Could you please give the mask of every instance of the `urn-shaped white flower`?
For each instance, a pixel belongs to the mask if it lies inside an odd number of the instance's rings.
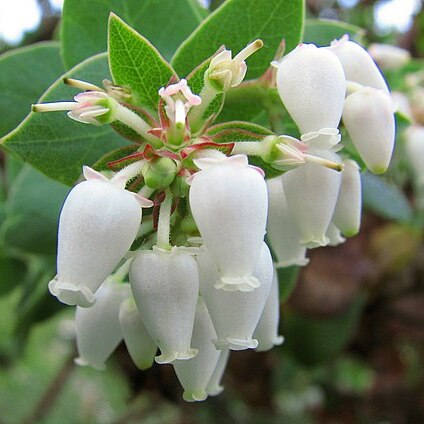
[[[236,291],[230,292],[218,289],[214,285],[217,273],[217,269],[207,251],[195,257],[199,264],[200,278],[200,290],[209,312],[217,334],[217,339],[213,341],[217,349],[222,349],[242,350],[250,348],[256,348],[258,343],[252,336],[262,313],[272,284],[273,272],[272,259],[268,248],[264,242],[253,274],[260,281],[261,285],[253,291],[249,292]]]
[[[359,166],[354,160],[348,160],[344,162],[342,174],[342,180],[338,198],[332,221],[344,236],[350,237],[356,235],[359,231],[361,219],[362,202],[361,181]]]
[[[153,341],[146,329],[133,299],[132,298],[128,298],[121,304],[119,312],[119,320],[124,341],[131,359],[140,370],[146,370],[152,366],[157,350],[157,346]]]
[[[76,336],[76,340],[79,357],[74,361],[80,365],[88,365],[98,369],[105,369],[105,362],[119,344],[122,339],[122,334],[119,322],[119,311],[121,303],[127,298],[131,296],[131,290],[129,284],[125,283],[116,283],[112,281],[106,281],[96,294],[97,301],[94,305],[88,308],[77,307],[75,316]]]
[[[106,278],[114,269],[129,249],[137,234],[142,216],[141,207],[134,193],[124,190],[121,183],[115,184],[90,168],[84,167],[84,174],[87,180],[75,186],[71,191],[65,201],[60,216],[58,237],[57,274],[49,284],[49,291],[65,304],[87,307],[93,304],[95,300],[94,294]],[[142,203],[143,198],[139,197]]]
[[[176,249],[170,252],[161,251],[157,249],[152,251],[142,250],[134,257],[130,269],[130,279],[133,295],[143,322],[150,335],[161,351],[161,355],[155,358],[157,363],[170,363],[177,359],[189,359],[197,355],[197,350],[190,346],[199,288],[199,275],[196,262],[193,257]]]
[[[416,179],[417,186],[424,186],[424,127],[419,125],[413,125],[408,128],[404,133],[405,141],[405,147],[407,156],[412,166],[413,171]]]
[[[225,388],[221,385],[221,381],[225,371],[228,361],[230,353],[229,348],[224,350],[220,350],[220,355],[217,363],[213,373],[208,383],[206,390],[209,396],[216,396],[220,394]]]
[[[380,44],[376,43],[371,45],[367,48],[369,53],[378,65],[383,69],[398,69],[402,67],[408,63],[411,59],[411,55],[409,51],[400,47],[387,44]]]
[[[236,155],[231,157],[203,159],[195,160],[196,165],[202,170],[195,175],[192,181],[189,194],[190,205],[192,213],[205,244],[218,269],[219,275],[216,282],[216,287],[229,291],[239,290],[244,291],[251,291],[260,285],[257,278],[252,275],[260,253],[265,231],[268,198],[266,184],[262,175],[254,168],[248,165],[248,161],[246,155]]]
[[[307,163],[287,172],[283,176],[283,187],[292,216],[301,234],[301,241],[306,247],[311,248],[328,245],[329,240],[326,234],[329,225],[336,205],[339,190],[341,182],[341,173],[335,170],[327,168],[321,165],[313,163]]]
[[[257,339],[258,341],[257,351],[265,351],[271,349],[273,346],[282,344],[284,340],[283,336],[278,335],[278,331],[280,312],[279,287],[278,277],[276,272],[274,272],[273,280],[270,292],[263,312],[254,333],[253,337]]]
[[[203,299],[199,297],[196,309],[191,345],[199,351],[196,357],[184,361],[178,360],[173,362],[174,369],[180,382],[184,389],[183,398],[187,401],[203,401],[208,397],[207,386],[216,367],[220,354],[211,341],[216,338],[216,332]]]
[[[383,76],[369,53],[361,46],[355,42],[349,40],[349,36],[345,35],[339,40],[334,40],[328,48],[330,50],[337,56],[341,63],[347,80],[353,82],[360,84],[366,87],[371,87],[388,92],[388,86]]]
[[[283,182],[282,177],[279,177],[267,180],[267,184],[269,196],[269,208],[267,226],[267,235],[269,243],[277,260],[276,267],[285,267],[293,265],[303,266],[310,262],[306,257],[306,247],[300,243],[301,234],[295,223],[289,207],[283,187]]]
[[[277,79],[277,86],[279,94],[286,108],[303,135],[308,134],[307,139],[313,144],[313,138],[321,139],[326,136],[334,140],[334,144],[338,142],[339,138],[334,138],[338,133],[337,129],[341,117],[346,89],[346,79],[341,64],[335,55],[327,49],[319,48],[313,44],[301,44],[284,58],[278,66]]]
[[[390,95],[384,91],[367,87],[369,88],[362,88],[346,97],[343,113],[343,122],[351,138],[353,143],[367,166],[374,173],[379,174],[386,171],[390,161],[394,147],[395,137],[395,127],[394,106]]]

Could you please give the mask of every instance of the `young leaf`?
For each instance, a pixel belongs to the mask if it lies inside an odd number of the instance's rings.
[[[346,23],[324,19],[309,19],[305,21],[305,30],[303,38],[303,42],[308,43],[313,43],[319,46],[328,46],[334,39],[338,39],[347,34],[353,39],[359,41],[365,32],[365,30],[357,26]]]
[[[5,219],[0,228],[1,236],[4,245],[13,248],[29,253],[38,253],[47,254],[55,253],[56,249],[57,225],[60,210],[69,188],[46,177],[32,168],[27,163],[22,169],[11,187],[5,206]]]
[[[276,50],[284,37],[286,44],[286,52],[290,51],[301,41],[303,28],[304,0],[227,0],[224,4],[205,19],[199,27],[181,45],[176,52],[171,62],[178,73],[182,76],[187,75],[192,69],[194,64],[200,63],[214,53],[223,44],[235,54],[241,50],[250,42],[258,38],[262,39],[265,47],[248,59],[248,69],[247,78],[255,78],[260,76],[267,68],[274,57]]]
[[[64,112],[52,112],[50,113],[31,113],[19,127],[2,139],[3,146],[34,166],[46,175],[63,183],[70,185],[74,183],[80,175],[82,165],[91,165],[107,152],[128,143],[107,126],[96,127],[75,122],[68,118]],[[107,58],[107,54],[100,54],[85,61],[63,76],[89,81],[95,84],[99,85],[103,79],[109,77]],[[70,99],[77,93],[75,89],[65,86],[61,77],[53,84],[39,100],[41,102],[51,102]]]
[[[152,111],[156,111],[159,100],[158,89],[167,85],[171,78],[176,75],[172,68],[159,53],[151,43],[115,15],[111,13],[109,21],[108,43],[109,61],[110,69],[114,82],[119,85],[130,87],[133,97],[131,103],[140,107],[147,107]]]
[[[61,75],[64,71],[60,56],[59,48],[59,44],[55,42],[43,42],[8,52],[0,56],[0,133],[0,137],[5,135],[9,132],[16,128],[29,112],[29,105],[35,102],[54,80]]]
[[[177,48],[189,35],[203,19],[207,13],[206,9],[202,8],[196,0],[124,0],[97,0],[93,1],[68,0],[64,2],[61,26],[62,54],[66,68],[68,69],[90,56],[106,51],[107,45],[107,25],[109,14],[113,12],[120,16],[139,32],[153,43],[165,58],[170,59]]]

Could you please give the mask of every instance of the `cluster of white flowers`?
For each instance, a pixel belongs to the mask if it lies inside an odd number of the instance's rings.
[[[205,74],[205,87],[199,95],[193,95],[185,79],[160,89],[164,124],[162,128],[151,128],[141,117],[125,107],[110,91],[91,86],[73,102],[34,106],[35,111],[69,110],[69,117],[86,123],[103,124],[119,120],[136,131],[152,146],[153,157],[142,156],[110,177],[84,166],[85,181],[75,186],[67,197],[60,216],[57,267],[57,275],[49,284],[49,290],[65,304],[76,305],[76,333],[80,364],[101,368],[122,339],[135,363],[141,370],[150,367],[155,359],[158,364],[171,363],[184,389],[184,400],[198,401],[221,392],[220,382],[231,350],[268,350],[284,341],[278,334],[279,302],[277,267],[307,264],[306,249],[329,244],[335,245],[360,231],[361,195],[359,168],[355,161],[339,156],[341,138],[338,128],[341,119],[364,162],[373,172],[383,172],[388,166],[394,142],[394,122],[392,102],[383,78],[368,53],[356,43],[343,39],[326,48],[302,44],[277,64],[277,87],[283,103],[302,133],[300,141],[288,136],[269,136],[260,141],[238,141],[226,155],[211,141],[203,142],[201,118],[216,92],[224,92],[241,83],[246,73],[245,58],[263,45],[257,40],[232,59],[231,52],[224,50],[216,55]],[[194,231],[187,231],[182,242],[171,245],[170,238],[178,199],[186,201],[189,211],[185,219],[194,221]],[[261,157],[277,169],[292,168],[280,177],[265,181],[263,169],[248,164],[249,154]],[[129,191],[129,183],[142,176],[145,184],[136,193]],[[134,241],[147,235],[154,235],[138,249],[130,251]],[[142,219],[142,208],[156,207],[156,225],[152,214]],[[266,231],[275,257],[275,264],[264,238]],[[113,93],[123,94],[116,88]]]

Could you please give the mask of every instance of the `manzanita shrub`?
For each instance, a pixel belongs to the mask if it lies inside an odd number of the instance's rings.
[[[319,46],[307,37],[317,32],[317,21],[305,26],[303,0],[228,0],[210,16],[193,0],[170,2],[128,1],[127,10],[86,10],[86,2],[66,0],[62,25],[62,56],[65,67],[72,67],[46,90],[25,120],[2,140],[4,147],[49,177],[73,187],[62,205],[58,229],[57,274],[48,284],[50,292],[65,304],[76,306],[75,324],[78,353],[77,363],[100,369],[123,339],[136,366],[143,370],[156,363],[172,363],[187,401],[200,401],[223,391],[220,383],[230,351],[249,349],[268,350],[284,341],[278,332],[280,298],[277,268],[308,265],[308,249],[337,245],[359,232],[362,206],[361,172],[384,173],[388,168],[394,147],[396,106],[384,77],[369,53],[355,38],[359,30],[342,24],[318,22]],[[57,46],[47,44],[39,49],[57,51]]]

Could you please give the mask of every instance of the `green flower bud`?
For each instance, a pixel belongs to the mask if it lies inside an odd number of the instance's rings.
[[[160,157],[148,162],[143,169],[142,173],[145,180],[145,184],[150,188],[162,190],[168,187],[174,180],[176,175],[177,169],[176,163],[172,159],[165,157]]]

